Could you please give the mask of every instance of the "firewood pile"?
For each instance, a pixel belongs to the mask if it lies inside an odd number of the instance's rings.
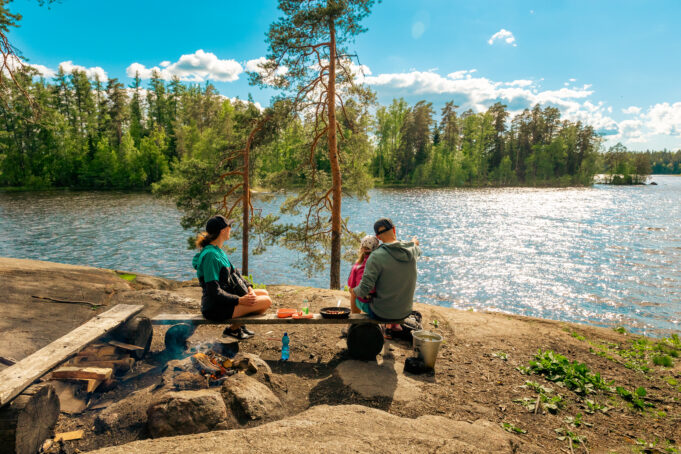
[[[107,342],[91,344],[50,374],[49,379],[53,385],[59,397],[61,411],[70,414],[79,413],[86,409],[93,393],[97,391],[105,391],[115,387],[117,378],[132,370],[136,362],[135,353],[143,348],[113,340]]]

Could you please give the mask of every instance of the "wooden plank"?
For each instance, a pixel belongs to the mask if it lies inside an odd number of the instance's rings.
[[[53,379],[86,379],[105,380],[111,377],[114,370],[110,368],[88,367],[70,367],[62,367],[52,372],[51,377]]]
[[[62,433],[57,434],[54,439],[55,442],[64,441],[68,441],[82,439],[84,435],[84,430],[76,430],[78,431],[74,431]]]
[[[380,321],[369,318],[366,314],[350,314],[349,318],[345,319],[330,319],[324,318],[319,314],[313,314],[313,318],[308,319],[278,318],[276,314],[269,314],[253,316],[248,316],[217,322],[205,319],[201,314],[160,314],[151,319],[152,324],[161,325],[172,325],[180,323],[186,323],[195,325],[208,324],[229,324],[233,323],[256,324],[301,324],[306,325],[329,324],[373,323],[376,324],[392,322],[390,321]],[[399,323],[402,319],[394,321]]]
[[[135,361],[133,358],[105,360],[96,358],[82,357],[76,357],[67,364],[70,365],[76,365],[82,368],[83,367],[110,368],[116,371],[127,371],[131,369]]]
[[[144,305],[127,305],[119,304],[111,309],[96,316],[89,321],[62,337],[4,370],[0,371],[0,407],[5,405],[29,386],[37,379],[56,366],[77,353],[87,345],[103,335],[109,332],[136,314],[142,311]]]
[[[134,345],[121,342],[115,340],[111,340],[107,342],[113,346],[118,347],[118,348],[130,351],[141,350],[145,350],[143,349],[145,348]]]
[[[116,347],[109,345],[105,345],[101,347],[96,347],[90,346],[84,349],[77,353],[77,356],[83,356],[90,357],[88,356],[103,357],[115,355],[116,351]]]

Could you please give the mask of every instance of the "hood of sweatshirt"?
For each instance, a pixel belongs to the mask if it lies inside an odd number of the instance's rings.
[[[419,255],[418,246],[414,242],[398,241],[391,243],[385,243],[380,246],[396,260],[402,262],[410,262],[416,259]]]
[[[195,270],[197,270],[201,260],[201,256],[202,254],[203,253],[199,252],[195,254],[192,260],[192,265]]]

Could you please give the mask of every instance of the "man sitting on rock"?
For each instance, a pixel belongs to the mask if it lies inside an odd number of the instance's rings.
[[[356,296],[363,298],[368,297],[371,290],[375,288],[375,293],[369,303],[369,316],[378,320],[399,320],[407,317],[412,313],[413,299],[417,277],[417,267],[416,262],[421,254],[418,238],[414,237],[409,242],[397,240],[395,226],[389,218],[382,218],[374,223],[374,230],[377,237],[383,244],[370,255],[367,260],[362,278],[358,286],[353,289]],[[399,323],[389,326],[393,330],[400,330]]]

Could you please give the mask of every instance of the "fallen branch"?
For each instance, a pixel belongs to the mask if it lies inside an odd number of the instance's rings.
[[[51,302],[65,304],[74,304],[87,305],[93,308],[97,308],[103,306],[103,304],[98,304],[86,301],[70,300],[63,300],[49,297],[32,295],[32,299],[33,298],[40,300],[47,300]]]

